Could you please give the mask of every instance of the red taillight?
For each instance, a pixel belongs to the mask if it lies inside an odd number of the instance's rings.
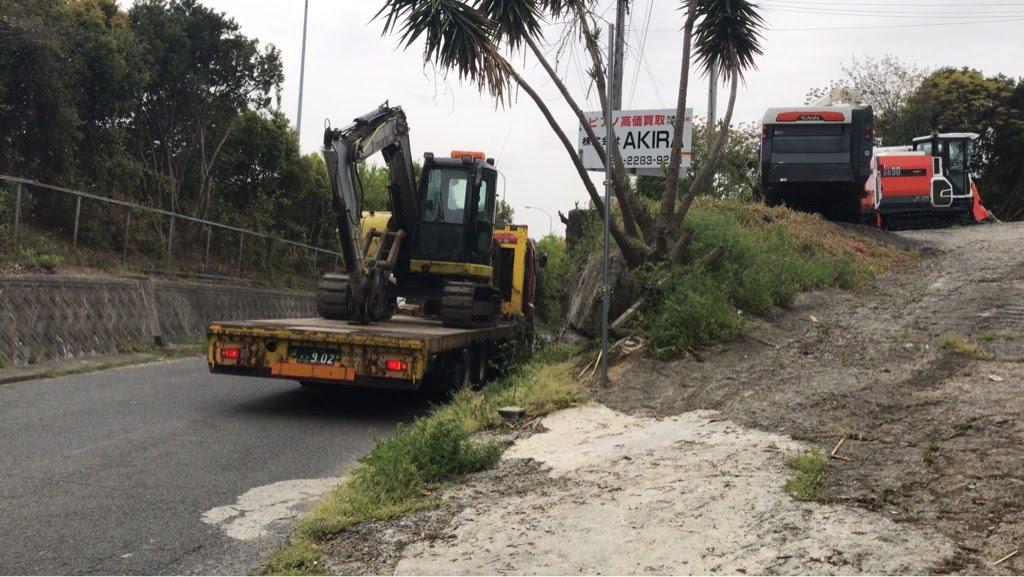
[[[874,126],[869,125],[867,126],[866,126],[864,131],[865,133],[865,137],[870,139],[875,137],[875,131],[873,127]]]
[[[229,347],[225,348],[222,348],[220,352],[222,359],[231,360],[236,360],[240,358],[241,352],[241,348],[235,347]]]
[[[408,366],[406,362],[402,360],[394,359],[390,359],[385,361],[385,369],[388,371],[405,371]]]

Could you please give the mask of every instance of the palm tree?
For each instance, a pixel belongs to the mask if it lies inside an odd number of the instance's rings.
[[[679,231],[693,196],[713,177],[726,142],[738,85],[745,71],[754,68],[754,58],[760,54],[760,31],[764,23],[751,0],[683,0],[687,16],[683,31],[683,57],[672,160],[668,168],[666,187],[656,219],[635,196],[617,146],[604,151],[578,105],[540,48],[542,19],[568,16],[575,20],[567,37],[582,39],[593,64],[593,80],[605,106],[604,65],[598,43],[599,33],[593,23],[592,0],[386,0],[376,17],[384,19],[384,33],[397,33],[406,47],[423,37],[425,60],[472,82],[504,104],[510,96],[511,86],[516,85],[533,100],[568,153],[595,207],[603,209],[602,200],[585,169],[572,140],[562,131],[545,101],[503,55],[503,50],[518,50],[524,45],[531,50],[589,135],[601,160],[611,159],[622,224],[610,223],[611,234],[628,264],[634,267],[650,259],[681,262],[692,234]],[[687,195],[676,208],[676,192],[678,185],[691,49],[705,72],[716,63],[724,80],[731,82],[730,98],[723,125],[710,148],[709,157],[696,176]]]

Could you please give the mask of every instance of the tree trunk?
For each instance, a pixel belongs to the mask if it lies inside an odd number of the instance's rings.
[[[544,100],[536,92],[518,73],[507,61],[503,62],[509,73],[520,87],[530,96],[562,143],[574,164],[581,179],[594,205],[604,215],[604,204],[588,174],[575,147],[558,124]],[[629,239],[614,222],[609,222],[610,233],[630,268],[634,268],[643,262],[643,256],[637,248],[630,243]]]
[[[689,73],[691,55],[692,33],[696,17],[696,2],[689,2],[687,18],[684,26],[683,43],[683,50],[673,139],[671,146],[670,160],[656,224],[658,231],[657,235],[663,239],[659,243],[663,251],[668,244],[664,239],[665,235],[675,232],[669,230],[672,222],[672,217],[675,207],[682,158],[681,153],[685,123]]]
[[[586,134],[590,139],[598,156],[602,163],[607,162],[606,150],[601,144],[599,139],[579,106],[569,93],[564,83],[531,37],[527,35],[525,41],[546,72],[578,119]],[[639,233],[633,213],[627,209],[622,211],[624,232],[629,236],[635,238],[639,238]]]
[[[645,243],[651,244],[655,234],[654,220],[648,213],[646,209],[633,192],[621,156],[618,146],[610,142],[606,152],[610,151],[612,160],[612,170],[616,193],[618,199],[624,215],[628,211],[639,227]],[[584,6],[581,2],[575,2],[574,7],[583,32],[585,43],[593,65],[595,80],[602,106],[602,112],[606,109],[608,104],[606,88],[604,80],[604,67],[596,41],[587,22]]]
[[[726,113],[723,119],[723,123],[703,165],[695,176],[688,195],[697,195],[715,174],[720,163],[725,143],[727,141],[737,93],[739,75],[734,73],[731,82],[730,95]],[[685,206],[681,206],[675,217],[675,225],[679,226],[685,218],[689,206],[688,202]]]

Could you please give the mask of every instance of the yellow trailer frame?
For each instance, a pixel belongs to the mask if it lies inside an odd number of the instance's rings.
[[[515,338],[521,330],[519,323],[505,323],[490,327],[464,329],[445,327],[438,321],[419,317],[398,315],[385,322],[358,326],[344,321],[317,318],[264,320],[214,323],[209,326],[207,359],[211,372],[318,382],[338,383],[377,387],[416,389],[442,358],[473,351],[496,342]],[[328,352],[332,355],[318,363],[303,362],[297,357],[302,348]]]

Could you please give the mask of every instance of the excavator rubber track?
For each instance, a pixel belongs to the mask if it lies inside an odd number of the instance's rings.
[[[498,322],[501,304],[500,295],[496,289],[490,286],[469,282],[449,282],[445,284],[441,307],[441,315],[443,326],[458,328],[473,328],[493,326]]]

